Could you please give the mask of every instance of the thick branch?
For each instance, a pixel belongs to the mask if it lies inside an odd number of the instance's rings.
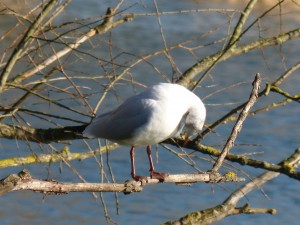
[[[63,128],[38,129],[4,125],[6,124],[0,124],[0,138],[16,139],[21,140],[36,142],[46,143],[55,142],[66,140],[82,139],[81,131],[85,128],[86,125],[65,127]],[[236,162],[242,165],[247,165],[255,168],[259,168],[275,172],[279,172],[288,176],[295,179],[300,180],[300,172],[293,169],[284,165],[277,165],[269,163],[265,161],[261,161],[252,159],[243,155],[237,155],[230,153],[226,155],[226,159],[232,162]],[[214,156],[218,157],[221,152],[220,150],[210,146],[206,146],[201,144],[196,141],[192,141],[184,144],[184,140],[176,139],[176,144],[171,138],[163,142],[171,144],[178,146],[183,146],[190,149]],[[25,162],[21,159],[16,161],[20,163]],[[35,160],[35,159],[32,159],[28,161]]]
[[[85,129],[86,125],[74,126],[72,126],[60,128],[38,129],[29,127],[19,126],[13,126],[4,124],[0,124],[0,138],[15,139],[27,141],[29,141],[41,143],[45,143],[56,142],[66,140],[82,139],[84,138],[81,133],[84,129]]]
[[[133,181],[133,180],[118,184],[119,183],[65,183],[54,181],[48,181],[40,180],[32,178],[27,170],[24,170],[17,174],[13,174],[5,178],[0,181],[0,195],[4,194],[8,192],[22,190],[30,190],[50,194],[52,193],[59,194],[71,192],[122,192],[126,193],[137,192],[142,191],[143,186],[151,184],[156,184],[161,182],[157,179],[152,179],[149,177],[141,181]],[[206,183],[211,182],[241,182],[246,179],[237,177],[224,175],[220,177],[216,180],[210,177],[210,174],[204,173],[202,174],[187,174],[169,175],[165,178],[164,183],[170,183],[181,184],[185,183],[206,182]]]

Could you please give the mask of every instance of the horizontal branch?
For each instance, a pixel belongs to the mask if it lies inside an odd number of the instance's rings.
[[[226,159],[231,162],[235,162],[240,164],[243,165],[247,165],[255,168],[259,168],[270,171],[277,172],[283,174],[300,181],[300,172],[296,170],[292,167],[288,165],[284,164],[273,164],[265,161],[261,161],[253,159],[250,158],[244,155],[237,155],[230,153],[228,153],[225,159]],[[186,148],[206,154],[217,157],[221,154],[221,150],[218,149],[211,146],[204,145],[199,143],[196,142],[198,141],[191,141],[186,144],[185,145],[184,139],[180,139],[178,138],[174,140],[169,139],[164,142],[167,143],[177,146],[183,146]]]
[[[9,167],[22,166],[31,164],[42,163],[51,163],[60,162],[65,160],[69,161],[74,160],[84,160],[88,158],[90,158],[108,151],[115,150],[119,145],[115,143],[112,144],[103,146],[96,150],[87,152],[70,152],[67,146],[62,149],[61,151],[56,154],[34,154],[22,157],[14,157],[10,158],[0,159],[0,168],[5,168]]]
[[[43,129],[21,126],[14,126],[1,123],[0,124],[0,138],[15,139],[40,143],[44,143],[57,142],[66,140],[83,139],[82,131],[84,130],[87,125],[71,126],[69,126],[61,128],[53,128]]]
[[[48,194],[60,194],[72,192],[122,192],[127,194],[129,193],[142,191],[144,185],[155,184],[162,183],[157,179],[151,179],[149,176],[141,181],[128,180],[123,183],[75,183],[67,182],[65,183],[52,180],[41,180],[32,178],[30,174],[27,170],[23,170],[17,174],[12,174],[5,178],[0,181],[0,196],[8,192],[22,190],[31,190],[36,192],[40,192]],[[198,173],[196,174],[185,174],[169,175],[165,178],[164,183],[170,183],[181,184],[201,182],[209,183],[222,182],[242,182],[246,179],[226,174],[217,178],[208,173]]]
[[[44,143],[57,142],[67,140],[83,139],[84,138],[81,133],[86,125],[74,126],[59,128],[39,129],[24,127],[12,126],[0,123],[0,138],[16,139],[20,140],[36,142],[40,143]],[[252,159],[243,155],[237,155],[230,153],[226,156],[227,160],[238,163],[242,165],[247,165],[255,168],[259,168],[264,169],[269,171],[278,172],[286,175],[290,177],[295,179],[300,180],[300,172],[293,169],[293,168],[283,165],[278,165],[270,163],[263,161]],[[202,145],[196,141],[190,141],[188,144],[184,143],[184,140],[177,138],[175,143],[172,139],[165,140],[164,143],[168,143],[173,145],[180,146],[194,150],[202,153],[207,154],[218,157],[221,152],[220,150],[211,146]],[[29,161],[35,161],[36,160],[33,156]],[[19,162],[20,163],[25,162],[21,158]],[[13,162],[9,159],[9,164]]]

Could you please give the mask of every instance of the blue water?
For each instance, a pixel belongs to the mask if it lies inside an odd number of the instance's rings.
[[[248,98],[251,88],[251,83],[256,73],[260,72],[263,78],[262,89],[266,82],[271,82],[284,72],[284,68],[292,65],[299,60],[299,39],[284,45],[282,49],[277,46],[263,49],[263,53],[257,50],[228,60],[217,65],[196,91],[199,96],[203,98],[208,110],[207,123],[211,123]],[[164,184],[146,186],[142,192],[128,195],[118,194],[118,207],[114,193],[104,193],[104,200],[111,220],[119,224],[157,224],[180,217],[190,212],[215,206],[221,203],[240,184],[222,184],[214,185],[199,183],[189,187]],[[1,196],[0,223],[4,225],[21,224],[25,225],[34,224],[78,225],[83,224],[105,224],[104,210],[100,199],[95,200],[90,193],[74,193],[47,196],[27,191],[20,191]],[[253,158],[277,163],[291,154],[300,144],[299,116],[300,106],[296,103],[291,103],[284,107],[277,108],[247,119],[232,151],[236,154],[258,152]],[[248,202],[252,207],[277,209],[277,215],[240,215],[226,218],[215,224],[234,224],[238,225],[259,224],[297,224],[300,200],[298,193],[300,187],[299,182],[282,175],[263,186],[264,192],[268,195],[269,199],[259,190],[253,191],[240,201],[240,206]],[[140,55],[152,53],[164,47],[156,16],[143,16],[112,30],[113,55],[120,55],[115,59],[115,63],[124,63]],[[221,27],[220,29],[188,46],[193,47],[200,45],[205,45],[223,38],[228,32],[226,21],[230,18],[220,13],[191,13],[160,16],[168,46],[200,36],[214,28]],[[157,72],[171,79],[172,66],[165,56],[160,55],[134,67],[126,78],[149,85],[165,80]],[[115,1],[89,1],[84,3],[78,0],[72,2],[55,23],[71,21],[75,18],[97,17],[105,12],[107,7],[115,4]],[[159,11],[173,11],[181,9],[224,8],[243,8],[243,4],[232,3],[225,1],[174,1],[158,1]],[[26,166],[34,177],[46,179],[49,171],[51,178],[61,181],[78,182],[76,175],[66,166],[54,162],[50,167],[42,164]],[[182,49],[170,52],[178,69],[176,73],[183,72],[198,60],[221,49],[222,43],[206,46],[195,51],[197,57]],[[122,182],[130,177],[129,148],[123,147],[108,154],[109,162],[117,182]],[[45,144],[42,148],[31,142],[31,150],[26,143],[6,140],[0,140],[1,158],[28,155],[33,151],[38,154],[51,151]],[[86,60],[73,61],[76,57],[72,55],[65,65],[70,75],[104,75],[104,71],[94,58],[87,56]],[[180,173],[195,172],[192,168],[172,154],[159,146],[159,156],[157,170],[172,173]],[[143,89],[138,86],[128,85],[127,81],[121,81],[100,108],[102,112],[114,107],[127,97]],[[89,182],[99,182],[101,178],[101,171],[94,158],[81,161],[71,161],[72,166]],[[203,140],[203,144],[222,146],[230,133],[233,123],[229,123],[218,128]],[[89,45],[83,46],[81,50],[89,50],[96,56],[109,60],[109,49],[106,45],[109,39],[109,35],[93,38],[94,49],[90,49]],[[152,1],[126,1],[122,9],[127,9],[122,13],[152,13],[155,9]],[[93,107],[101,95],[102,88],[99,83],[105,84],[107,80],[97,83],[90,81],[76,80],[76,85],[90,87],[91,91],[83,88],[86,93],[91,92],[98,93],[88,98]],[[279,32],[279,20],[277,16],[278,10],[261,22],[267,28],[260,33],[265,37]],[[136,152],[137,168],[140,174],[147,174],[148,166],[146,152],[142,149]],[[285,15],[282,30],[299,27],[299,16],[293,7],[293,13]],[[300,76],[296,73],[281,86],[292,93],[299,93]],[[254,108],[258,109],[269,103],[283,99],[278,95],[271,92],[268,97],[261,98]],[[80,141],[73,141],[69,148],[74,152],[87,151],[86,145]],[[258,28],[254,27],[241,42],[258,40]],[[205,171],[211,168],[211,164],[199,158],[194,158],[198,168]],[[19,172],[23,167],[1,169],[0,177]],[[233,164],[253,176],[260,174],[263,170],[257,170]],[[37,121],[30,117],[26,117],[34,127],[46,126],[46,122]],[[262,3],[256,9],[253,15],[258,15],[269,6]],[[56,112],[57,108],[52,106],[39,105],[31,107],[44,107],[45,111]],[[66,114],[62,114],[81,120],[90,120],[77,115]],[[107,156],[103,155],[105,172],[108,174]],[[224,91],[208,96],[223,87],[228,87]],[[52,144],[60,150],[64,144]],[[96,147],[97,143],[91,139],[91,146]],[[13,24],[8,17],[6,26]],[[70,102],[71,105],[81,107],[78,103]],[[117,68],[116,75],[124,69]],[[211,158],[199,153],[199,157]],[[230,85],[241,83],[241,84],[230,88]],[[53,98],[56,93],[48,92]],[[237,13],[232,21],[237,21]],[[233,169],[223,168],[223,172]]]

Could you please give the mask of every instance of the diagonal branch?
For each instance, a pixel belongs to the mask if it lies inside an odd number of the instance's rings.
[[[244,103],[233,109],[218,120],[213,123],[208,127],[200,134],[196,137],[197,141],[199,141],[203,139],[203,137],[209,133],[218,126],[223,123],[230,117],[234,114],[235,114],[241,110],[246,106],[247,102],[244,102]],[[266,86],[266,88],[260,92],[258,93],[258,97],[261,97],[265,95],[268,95],[270,91],[270,87],[274,86],[278,86],[289,77],[297,70],[300,68],[300,61],[298,62],[292,66],[283,74],[271,84]]]
[[[58,1],[56,0],[51,0],[44,8],[31,26],[21,40],[18,45],[14,50],[12,54],[4,68],[0,76],[0,91],[1,93],[6,84],[6,82],[10,74],[12,69],[19,58],[20,55],[24,49],[23,48],[30,39],[35,33],[38,29],[43,20],[45,19],[48,14],[53,8]]]
[[[224,61],[229,58],[240,55],[253,50],[265,47],[270,46],[281,44],[289,40],[295,39],[300,37],[300,28],[286,32],[275,36],[258,40],[241,46],[237,46],[230,51],[224,50],[219,51],[211,55],[204,58],[196,63],[187,70],[184,73],[180,78],[177,83],[178,83],[186,87],[190,86],[190,85],[195,77],[204,70],[210,68],[216,61],[218,58],[218,62]]]
[[[300,103],[300,99],[299,95],[295,94],[297,95],[292,95],[287,92],[284,91],[278,87],[273,85],[270,85],[269,90],[270,88],[270,91],[278,93],[282,95],[288,99],[295,101],[299,103]]]
[[[236,45],[236,44],[239,39],[242,32],[242,29],[253,8],[257,1],[258,0],[251,0],[248,4],[245,9],[241,15],[237,24],[232,35],[230,40],[228,44],[228,46],[232,46]]]
[[[247,214],[252,213],[267,213],[272,215],[276,214],[276,209],[272,209],[250,208],[249,204],[245,204],[245,205],[241,207],[237,207],[238,201],[242,198],[248,193],[259,187],[270,180],[280,175],[280,173],[272,172],[266,172],[261,175],[250,181],[235,191],[221,204],[211,208],[190,213],[174,221],[169,221],[163,224],[176,224],[180,225],[187,224],[202,224],[200,225],[209,224],[218,221],[228,216],[240,214],[245,213]],[[295,167],[299,166],[300,160],[300,149],[297,149],[289,158],[281,162],[280,164],[285,164],[291,167]]]
[[[223,149],[221,154],[218,158],[212,169],[212,172],[217,172],[218,170],[221,166],[230,149],[233,147],[235,140],[240,131],[241,131],[243,123],[247,116],[250,109],[254,104],[256,100],[258,97],[258,91],[260,87],[261,79],[259,74],[256,74],[255,79],[253,82],[253,88],[249,99],[248,102],[241,112],[235,125],[232,131],[230,136],[227,141]]]
[[[113,21],[113,10],[109,8],[107,11],[106,17],[102,23],[94,28],[93,28],[85,34],[80,37],[68,46],[65,48],[57,52],[45,60],[41,62],[36,66],[20,74],[13,78],[9,81],[11,84],[18,84],[34,75],[36,73],[40,71],[54,62],[58,59],[64,56],[75,49],[79,47],[80,45],[88,40],[97,34],[103,34],[112,29],[122,24],[131,20],[132,20],[133,16],[131,15],[123,18],[116,21]]]
[[[278,172],[273,172],[269,171],[262,174],[246,184],[241,187],[231,194],[223,203],[224,204],[230,205],[231,204],[235,204],[248,193],[272,179],[273,179],[280,175],[280,173]],[[299,166],[300,162],[300,149],[296,149],[293,154],[286,159],[282,161],[279,165],[284,165],[287,167],[293,168],[293,169]]]

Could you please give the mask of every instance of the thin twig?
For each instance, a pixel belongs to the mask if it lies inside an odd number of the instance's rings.
[[[169,224],[176,224],[180,225],[187,224],[210,224],[214,222],[218,221],[228,216],[245,213],[246,214],[261,213],[276,214],[276,209],[272,209],[250,208],[248,203],[241,207],[237,207],[238,201],[246,195],[246,194],[259,187],[270,180],[280,175],[280,173],[272,172],[266,172],[261,175],[250,181],[246,184],[239,188],[230,195],[222,204],[203,210],[190,213],[174,221],[169,221],[164,223],[164,225]],[[285,160],[280,163],[292,168],[298,167],[300,162],[300,149],[297,149],[289,158]]]
[[[123,18],[116,21],[112,21],[111,16],[111,10],[108,10],[107,17],[109,19],[105,19],[103,23],[88,31],[87,33],[80,37],[68,46],[65,48],[57,52],[40,63],[34,67],[18,75],[10,80],[9,82],[13,84],[17,84],[27,79],[36,73],[42,70],[60,58],[77,48],[83,43],[98,33],[98,34],[102,34],[122,24],[131,20],[133,16],[129,17]]]
[[[209,133],[213,130],[218,126],[228,120],[229,117],[238,112],[243,108],[244,108],[247,103],[248,102],[244,102],[244,103],[233,109],[218,120],[213,123],[198,135],[198,136],[194,139],[198,141],[202,140],[205,135]],[[258,97],[261,97],[265,95],[268,95],[270,91],[270,87],[273,86],[278,86],[289,77],[297,70],[300,68],[300,60],[286,71],[270,85],[267,85],[266,88],[259,93],[258,92]]]
[[[277,36],[273,36],[268,38],[261,39],[257,41],[251,42],[244,45],[236,46],[232,51],[222,50],[218,52],[204,58],[196,63],[187,70],[184,73],[180,78],[177,83],[178,83],[186,87],[190,86],[194,78],[202,71],[209,68],[217,62],[225,61],[226,59],[243,54],[245,54],[245,52],[249,52],[253,50],[265,47],[270,46],[281,44],[289,40],[294,39],[300,37],[300,28],[289,31],[285,33],[278,34]]]
[[[255,178],[239,188],[228,197],[223,203],[224,204],[230,205],[231,204],[235,204],[248,193],[272,179],[273,179],[281,174],[282,173],[268,171]],[[289,157],[280,163],[278,164],[281,165],[285,165],[286,167],[295,168],[299,166],[300,160],[300,149],[296,149],[294,153]]]
[[[44,8],[39,15],[35,21],[28,30],[21,40],[18,45],[15,49],[4,68],[3,67],[3,71],[1,74],[0,79],[0,91],[1,93],[6,84],[6,82],[13,68],[19,57],[19,56],[24,50],[23,48],[30,39],[38,29],[40,25],[45,18],[57,3],[57,0],[51,0]]]

